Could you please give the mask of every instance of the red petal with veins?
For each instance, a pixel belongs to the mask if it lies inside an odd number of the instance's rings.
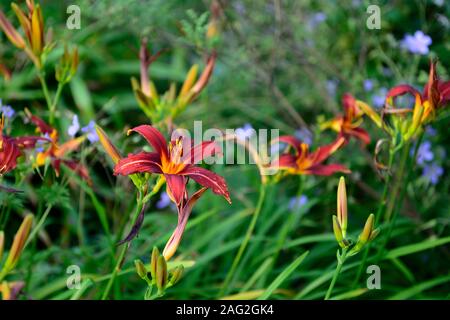
[[[180,174],[186,175],[188,176],[201,185],[208,188],[211,188],[214,193],[221,195],[231,204],[231,201],[229,193],[226,182],[224,178],[204,168],[191,166],[183,170]]]
[[[180,175],[172,174],[164,174],[167,184],[167,192],[171,200],[175,202],[177,206],[179,206],[183,199],[186,191],[186,177]]]
[[[167,143],[164,137],[158,130],[153,127],[149,125],[141,125],[130,130],[138,133],[143,136],[154,149],[157,153],[161,155],[160,157],[164,156],[167,160],[168,158]]]
[[[416,104],[421,102],[421,96],[419,92],[416,89],[409,85],[399,85],[394,87],[387,93],[386,98],[387,99],[396,97],[408,93],[414,96],[416,100]]]
[[[130,174],[147,172],[154,173],[162,173],[161,167],[160,156],[159,154],[155,153],[142,152],[137,154],[131,154],[127,157],[119,160],[114,169],[114,175],[130,175]]]
[[[50,126],[44,121],[40,118],[34,115],[31,115],[30,113],[30,120],[38,127],[40,132],[44,134],[50,134],[55,130]]]
[[[213,141],[205,141],[195,146],[185,154],[182,161],[186,164],[197,164],[201,162],[204,158],[213,156],[216,154],[221,152],[221,149],[218,144]]]

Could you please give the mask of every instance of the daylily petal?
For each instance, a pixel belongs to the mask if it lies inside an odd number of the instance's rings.
[[[67,154],[77,149],[80,145],[85,139],[85,135],[77,138],[70,140],[67,142],[58,147],[54,153],[55,157],[62,157]]]
[[[164,249],[163,253],[164,259],[168,260],[174,255],[178,247],[185,229],[188,219],[192,211],[192,209],[195,204],[201,196],[208,188],[202,188],[195,193],[194,193],[187,203],[179,212],[178,219],[178,223],[176,228],[167,243]]]
[[[85,166],[75,161],[71,160],[62,160],[62,163],[70,169],[76,173],[82,178],[87,181],[88,185],[92,185],[92,182],[87,169]]]
[[[370,137],[367,131],[361,128],[352,128],[354,129],[349,129],[347,132],[347,134],[354,136],[361,140],[364,144],[366,144],[370,143]]]
[[[37,142],[40,141],[44,141],[51,142],[51,140],[44,137],[28,136],[24,137],[20,137],[14,138],[14,141],[17,146],[21,148],[34,148]]]
[[[1,144],[0,159],[0,175],[2,175],[12,170],[16,167],[17,163],[17,159],[21,154],[19,148],[16,146],[14,142],[9,139],[3,138],[3,140]]]
[[[186,191],[186,177],[180,175],[174,174],[164,174],[167,184],[167,193],[173,202],[178,206],[179,206],[183,199]]]
[[[272,165],[271,166],[279,168],[295,168],[297,167],[296,162],[296,157],[290,154],[283,154],[279,156],[279,158],[274,160]]]
[[[279,142],[283,142],[288,144],[294,147],[298,155],[299,154],[301,153],[301,146],[302,142],[295,137],[293,136],[282,136],[278,138]]]
[[[377,113],[367,104],[362,101],[358,100],[357,100],[356,104],[366,115],[370,117],[373,122],[380,128],[382,128],[383,124],[382,120],[378,113]]]
[[[203,89],[207,84],[212,74],[214,67],[216,58],[216,54],[214,51],[208,59],[207,64],[203,72],[195,84],[192,88],[191,91],[193,95],[191,99],[190,98],[191,101],[197,97],[198,95]]]
[[[333,174],[337,172],[347,173],[351,173],[351,171],[346,167],[342,165],[338,164],[331,164],[327,165],[317,165],[313,166],[305,171],[305,173],[310,174],[324,176],[328,176]]]
[[[404,94],[408,93],[414,96],[415,98],[415,108],[417,108],[417,106],[422,104],[421,97],[420,93],[414,88],[412,86],[404,84],[405,85],[399,85],[394,87],[387,93],[386,100],[388,103],[392,105],[392,99],[398,96],[404,95]]]
[[[219,146],[216,142],[212,141],[205,141],[195,146],[184,155],[183,158],[182,162],[186,164],[197,164],[201,162],[204,158],[209,157],[221,152],[221,150]]]
[[[155,153],[141,152],[142,153],[128,155],[128,157],[120,159],[116,165],[114,169],[114,175],[128,175],[136,173],[146,172],[155,173],[162,173],[160,159],[159,154]]]
[[[162,159],[168,159],[167,143],[164,137],[158,130],[153,127],[149,125],[142,125],[129,130],[134,131],[138,133],[143,136],[154,149],[160,155]]]
[[[26,109],[25,111],[27,115],[30,119],[38,128],[41,133],[46,134],[50,134],[55,130],[50,126],[45,122],[45,121],[38,117],[34,115],[33,115]]]
[[[221,195],[231,204],[231,201],[228,189],[224,178],[204,168],[191,166],[183,170],[180,174],[187,175],[198,183],[207,188],[211,188],[214,193]]]
[[[309,156],[309,157],[314,164],[319,164],[323,162],[325,160],[333,153],[341,147],[345,142],[345,138],[343,137],[338,137],[333,143],[320,147],[314,152]]]

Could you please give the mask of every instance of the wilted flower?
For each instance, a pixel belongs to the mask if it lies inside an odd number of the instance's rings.
[[[432,44],[432,40],[431,37],[430,37],[419,30],[414,33],[414,35],[407,34],[401,42],[401,46],[409,51],[414,54],[424,55],[429,53],[429,49],[428,47]]]
[[[345,140],[342,136],[332,143],[318,148],[315,152],[310,153],[308,145],[298,140],[292,136],[281,136],[278,141],[286,143],[293,147],[295,153],[293,154],[287,152],[280,155],[278,159],[274,160],[272,166],[280,169],[290,174],[319,175],[327,176],[337,172],[349,173],[350,171],[345,166],[338,164],[330,164],[326,165],[322,164],[327,158],[344,144]]]

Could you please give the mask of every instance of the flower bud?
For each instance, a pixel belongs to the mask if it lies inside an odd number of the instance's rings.
[[[338,243],[340,247],[344,248],[348,246],[348,242],[344,239],[340,225],[338,221],[338,219],[334,214],[332,219],[333,223],[333,229],[335,236],[336,240]]]
[[[14,240],[7,259],[4,266],[4,270],[1,272],[7,273],[12,270],[16,266],[24,248],[25,244],[30,232],[32,225],[33,219],[33,215],[29,214],[24,219],[21,225],[14,238]]]
[[[155,246],[153,249],[151,256],[151,260],[150,258],[151,264],[150,269],[152,280],[155,280],[156,278],[157,262],[160,255],[160,253],[157,247]]]
[[[25,41],[18,31],[15,29],[9,21],[1,10],[0,11],[0,28],[2,28],[5,33],[7,37],[13,45],[20,49],[24,49],[26,45]]]
[[[165,258],[161,254],[158,258],[157,262],[156,271],[156,285],[158,289],[159,294],[162,294],[167,285],[168,275],[167,268],[167,264]]]
[[[0,231],[0,261],[1,263],[4,249],[4,232],[2,231]]]
[[[347,206],[347,196],[346,191],[345,178],[341,177],[339,182],[337,194],[337,217],[342,233],[343,238],[347,237],[346,236],[347,224],[348,219],[347,212],[348,211]]]
[[[184,272],[184,267],[183,265],[179,265],[173,270],[170,281],[170,285],[175,285],[181,278]]]
[[[95,128],[100,142],[104,148],[106,152],[111,158],[114,163],[114,164],[118,163],[121,158],[121,156],[119,152],[115,146],[113,145],[111,141],[107,135],[100,126],[96,125],[96,127]]]
[[[146,279],[147,277],[147,271],[144,264],[140,259],[137,259],[134,261],[137,274],[143,279]]]

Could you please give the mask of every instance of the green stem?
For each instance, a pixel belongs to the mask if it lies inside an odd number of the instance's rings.
[[[338,277],[340,273],[344,263],[347,257],[347,249],[342,249],[342,253],[340,257],[340,259],[338,259],[338,263],[335,270],[332,280],[328,289],[326,295],[324,299],[327,300],[329,299],[331,295],[336,282]]]
[[[51,104],[51,99],[47,85],[45,79],[45,75],[43,71],[41,70],[39,70],[38,75],[39,80],[40,80],[43,91],[44,96],[47,104],[48,109],[51,110],[52,102]]]
[[[64,85],[63,83],[59,82],[58,85],[57,90],[55,95],[54,100],[50,107],[50,115],[49,119],[50,125],[52,125],[54,124],[54,120],[56,109],[56,107],[59,101]]]
[[[246,234],[242,243],[235,257],[231,267],[225,279],[222,289],[219,294],[220,297],[227,293],[228,288],[231,282],[235,275],[236,270],[242,257],[252,235],[261,211],[265,196],[266,192],[266,184],[261,184],[258,202],[250,224],[247,230]]]
[[[388,173],[385,182],[380,204],[376,213],[375,218],[375,225],[378,225],[382,214],[386,206],[388,193],[392,174],[392,167],[395,156],[395,153],[392,147],[389,151],[388,169]],[[361,277],[367,261],[370,249],[370,242],[366,247],[364,251],[362,260],[357,273],[353,286],[354,288],[358,284]]]
[[[124,244],[120,252],[113,271],[104,291],[102,296],[102,300],[106,300],[108,297],[109,293],[118,273],[120,270],[123,263],[124,262],[126,253],[130,245],[129,241],[128,243]],[[138,196],[136,210],[133,217],[132,216],[131,225],[134,225],[142,209],[144,204],[143,200],[144,196],[142,192],[138,191]]]

